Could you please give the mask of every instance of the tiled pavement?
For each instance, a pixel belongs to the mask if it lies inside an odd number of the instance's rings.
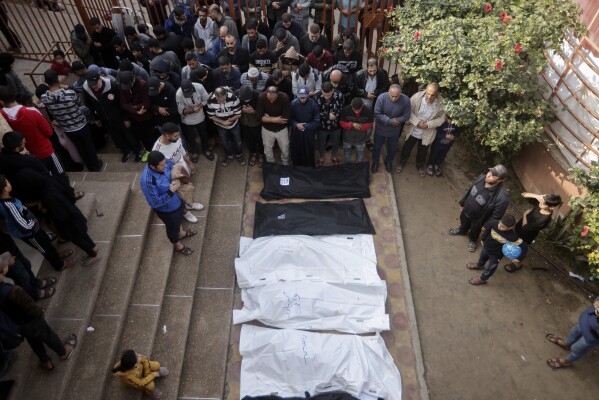
[[[404,400],[429,399],[423,375],[423,364],[413,306],[405,256],[392,179],[390,175],[384,172],[380,172],[372,176],[370,187],[372,197],[364,200],[377,233],[374,237],[377,255],[378,271],[381,278],[386,280],[388,289],[387,310],[391,320],[391,330],[381,334],[401,373],[403,396]],[[242,358],[239,353],[239,341],[241,325],[231,325],[230,343],[224,399],[235,400],[239,399],[239,383],[241,363]],[[248,189],[246,193],[242,227],[242,236],[252,237],[256,201],[263,201],[259,194],[262,188],[262,169],[251,167],[248,171]],[[235,308],[241,308],[240,289],[236,286],[235,301]]]

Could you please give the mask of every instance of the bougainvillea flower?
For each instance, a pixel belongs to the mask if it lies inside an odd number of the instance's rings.
[[[496,63],[495,68],[497,70],[501,70],[503,67],[503,62],[500,60],[499,59]]]
[[[540,71],[539,74],[544,76],[546,74],[544,70],[542,71]]]
[[[421,35],[422,34],[418,31],[417,30],[414,34],[414,39],[419,39]]]
[[[508,16],[507,16],[501,20],[503,21],[501,22],[507,23],[512,20],[512,17]]]
[[[489,3],[487,3],[484,8],[485,13],[489,13],[493,8],[493,6]]]
[[[387,53],[388,49],[389,48],[382,48],[381,51],[381,55],[383,55]]]
[[[505,12],[501,12],[499,16],[502,21],[507,17],[507,13]]]
[[[514,47],[514,49],[517,54],[521,53],[521,52],[523,48],[521,44],[520,43],[516,43]]]
[[[582,233],[581,231],[581,236],[585,237],[586,236],[588,235],[589,231],[589,227],[585,225],[583,228]]]

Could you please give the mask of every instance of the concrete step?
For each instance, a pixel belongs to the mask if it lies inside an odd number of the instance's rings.
[[[47,307],[46,320],[61,337],[65,337],[70,332],[77,334],[81,345],[85,342],[86,330],[115,239],[118,226],[120,222],[131,191],[129,182],[106,183],[102,182],[82,182],[76,184],[77,189],[87,191],[79,206],[88,207],[88,232],[97,244],[103,257],[99,262],[89,267],[76,266],[62,273],[58,274],[44,262],[38,276],[59,276],[56,295],[39,305]],[[15,365],[13,370],[19,375],[11,399],[60,399],[75,365],[79,352],[75,351],[68,362],[61,362],[56,355],[50,352],[57,369],[51,373],[32,367],[39,363],[25,344],[19,350],[25,350],[19,366]],[[95,208],[103,209],[104,215],[100,217],[95,214]],[[83,253],[69,244],[75,251],[76,256]],[[87,199],[87,204],[84,200],[90,194],[95,194]],[[18,367],[26,369],[19,372]],[[94,196],[96,200],[89,200]]]
[[[79,350],[80,356],[76,363],[73,374],[64,394],[61,398],[74,400],[85,399],[101,399],[103,389],[107,376],[104,372],[110,369],[117,357],[116,353],[129,302],[145,245],[150,219],[151,211],[141,191],[132,193],[117,234],[115,245],[109,259],[106,273],[99,292],[89,324],[95,331],[87,334],[86,339]]]
[[[214,188],[214,181],[220,179],[215,177],[216,163],[201,158],[198,167],[198,173],[192,178],[196,189],[195,200],[202,203],[207,209],[194,214],[201,218],[194,228],[198,230],[198,235],[190,239],[188,245],[195,249],[194,254],[187,257],[176,254],[173,260],[154,343],[151,357],[170,369],[170,374],[168,378],[158,382],[165,398],[176,399],[184,358],[187,350],[189,327],[193,312],[192,308],[197,290],[197,283],[200,272],[200,266],[209,243],[214,242],[211,237],[206,236],[207,222],[212,220],[212,214],[220,211],[212,206],[212,195]],[[220,222],[228,225],[226,216]],[[237,185],[237,181],[229,181],[233,185]],[[223,271],[213,271],[218,274]],[[166,333],[162,328],[166,326]]]
[[[180,327],[187,329],[186,333],[174,334],[169,337],[157,334],[155,349],[152,356],[176,372],[158,384],[168,399],[201,398],[223,398],[225,379],[235,280],[234,260],[238,252],[238,245],[242,222],[244,199],[247,181],[247,167],[241,167],[235,163],[226,168],[218,165],[210,202],[210,212],[207,217],[206,231],[211,233],[205,238],[191,307],[183,307],[182,312],[192,312],[181,318],[188,323]],[[178,325],[179,317],[167,311],[176,308],[176,303],[185,303],[174,297],[165,299],[163,316],[164,324]]]
[[[145,163],[141,162],[135,163],[134,160],[134,156],[132,155],[129,161],[125,163],[122,163],[121,160],[122,155],[113,153],[111,154],[99,154],[98,156],[104,163],[103,167],[102,172],[141,172],[145,166]]]
[[[194,200],[205,205],[206,210],[193,212],[200,220],[194,225],[184,222],[185,228],[192,227],[198,231],[198,235],[186,240],[186,244],[196,250],[189,256],[173,253],[165,233],[164,226],[160,224],[152,225],[147,245],[148,251],[144,256],[136,282],[116,359],[124,349],[132,349],[142,354],[149,355],[155,360],[153,349],[166,341],[167,346],[172,346],[174,352],[184,353],[187,330],[203,240],[207,213],[210,209],[208,202],[211,196],[216,163],[202,160],[196,166],[198,173],[191,178],[195,187]],[[120,399],[141,398],[141,392],[126,387],[117,379],[112,376],[107,383],[103,398]],[[180,372],[175,368],[167,380],[175,379]],[[158,360],[167,367],[172,368],[169,361]],[[174,398],[166,393],[164,398]],[[180,353],[179,364],[182,364],[182,357]],[[182,350],[178,348],[182,341]],[[161,221],[153,219],[157,224]]]

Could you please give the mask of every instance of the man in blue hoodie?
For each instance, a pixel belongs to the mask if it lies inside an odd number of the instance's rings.
[[[158,151],[153,151],[148,154],[147,164],[142,173],[140,180],[141,188],[148,203],[165,225],[168,239],[173,245],[175,250],[185,255],[189,255],[193,253],[193,249],[181,243],[181,240],[196,235],[197,231],[193,229],[188,230],[184,230],[181,225],[183,214],[183,203],[176,191],[180,187],[181,183],[179,179],[171,180],[171,169],[174,164],[170,161],[166,160],[165,155]]]

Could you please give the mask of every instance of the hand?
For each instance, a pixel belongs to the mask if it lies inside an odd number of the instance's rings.
[[[452,134],[446,134],[446,139],[451,140],[449,141],[453,141],[455,138],[456,137]]]
[[[418,128],[422,129],[426,129],[428,128],[428,124],[424,121],[420,121],[417,125]]]
[[[143,105],[137,112],[138,115],[142,115],[146,113],[147,111]]]
[[[336,115],[333,113],[329,113],[329,120],[333,121],[336,120]]]
[[[159,371],[155,371],[151,373],[156,377],[160,377],[160,375]]]
[[[353,123],[353,129],[358,130],[358,131],[361,130],[361,124],[357,123]]]
[[[301,130],[299,131],[304,131],[305,129],[305,123],[299,123],[296,125],[296,129]]]
[[[231,125],[233,123],[229,120],[222,120],[221,124],[227,126]]]
[[[93,43],[95,47],[101,47],[102,46],[100,42],[95,42]]]
[[[279,51],[280,50],[284,47],[285,43],[278,41],[276,45],[275,51]]]
[[[391,121],[391,125],[396,126],[400,124],[400,122],[396,119],[394,117]]]
[[[176,192],[181,185],[181,184],[180,180],[176,179],[171,181],[170,186],[169,188],[172,193]]]
[[[131,126],[131,122],[129,121],[124,121],[123,123],[125,128],[130,128]]]
[[[195,112],[199,112],[203,107],[203,103],[200,103],[196,105],[193,108],[193,109]]]
[[[373,94],[375,93],[368,93],[367,95],[367,99],[374,99],[377,97]]]
[[[272,120],[273,123],[280,124],[286,124],[288,121],[288,119],[280,117],[273,117]]]
[[[170,116],[170,114],[167,109],[163,107],[159,107],[158,110],[159,114],[162,116]]]
[[[271,3],[272,8],[277,9],[281,8],[280,7],[279,3],[278,2],[275,2]]]

